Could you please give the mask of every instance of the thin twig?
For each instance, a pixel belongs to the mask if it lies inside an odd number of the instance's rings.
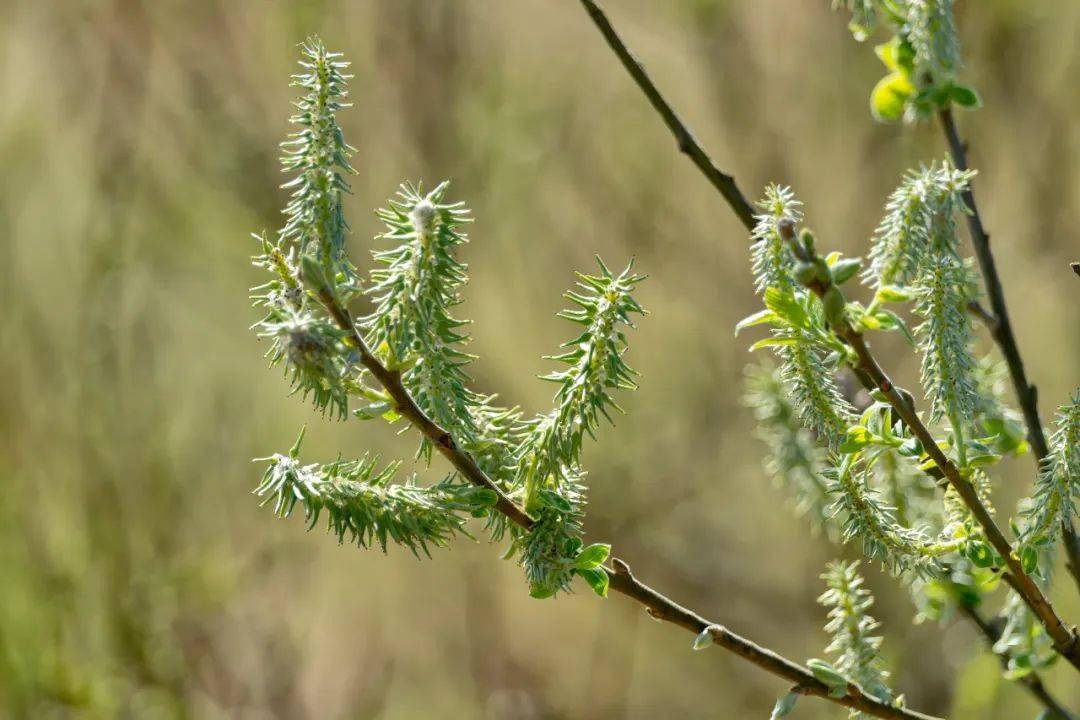
[[[753,207],[740,190],[732,176],[720,170],[711,159],[657,88],[645,69],[622,40],[600,7],[592,0],[580,0],[583,6],[617,57],[660,116],[675,138],[680,152],[685,154],[725,199],[738,218],[748,230],[752,230],[755,224]]]
[[[1029,441],[1033,449],[1037,463],[1041,466],[1049,451],[1038,409],[1038,395],[1036,387],[1029,382],[1008,313],[1003,287],[998,274],[988,235],[985,229],[975,201],[973,187],[970,182],[961,195],[968,209],[967,221],[972,243],[984,280],[994,322],[991,333],[1007,363],[1011,379],[1027,425]],[[938,116],[948,144],[954,165],[961,170],[968,170],[967,145],[961,140],[951,108],[939,112]],[[1080,588],[1080,541],[1070,520],[1063,517],[1062,528],[1067,567]]]
[[[670,622],[698,634],[708,629],[715,643],[768,671],[799,685],[803,692],[876,717],[894,720],[939,720],[930,716],[889,704],[866,694],[857,684],[849,683],[847,692],[840,696],[831,696],[829,686],[819,680],[807,669],[683,607],[636,579],[623,561],[613,559],[614,569],[605,568],[610,577],[609,588],[643,604],[651,616]],[[400,373],[389,369],[372,354],[349,313],[327,287],[314,288],[319,299],[340,328],[347,333],[347,342],[357,350],[362,363],[383,386],[395,402],[397,411],[437,447],[459,473],[472,483],[495,491],[498,496],[497,509],[522,528],[529,529],[535,523],[522,509],[518,507],[478,465],[472,457],[458,446],[451,435],[432,420],[415,402],[402,383]]]

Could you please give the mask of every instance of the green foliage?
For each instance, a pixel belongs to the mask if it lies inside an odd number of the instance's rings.
[[[956,83],[956,76],[961,67],[960,47],[953,11],[953,0],[833,0],[834,9],[844,7],[851,12],[852,18],[849,27],[857,41],[861,42],[872,36],[877,27],[885,25],[894,33],[889,41],[876,47],[876,53],[889,72],[874,87],[870,99],[871,113],[880,121],[914,121],[927,118],[936,111],[948,108],[953,103],[965,108],[976,108],[982,103],[974,89]]]
[[[778,225],[781,220],[789,220],[797,223],[802,220],[801,202],[796,199],[791,188],[772,184],[766,186],[764,199],[758,203],[763,212],[756,216],[756,224],[752,234],[752,271],[755,281],[755,288],[759,294],[771,286],[785,291],[793,284],[790,275],[793,260],[790,249],[786,245],[779,232]]]
[[[271,273],[273,279],[251,291],[255,307],[261,307],[267,314],[253,327],[258,337],[269,339],[272,345],[266,354],[272,366],[283,365],[294,392],[311,399],[316,409],[341,419],[347,414],[349,385],[355,359],[345,344],[342,332],[311,306],[301,286],[293,252],[286,255],[279,244],[272,243],[263,237],[256,236],[264,252],[252,259],[254,265]]]
[[[955,253],[957,245],[955,215],[964,208],[961,196],[975,173],[956,169],[946,161],[939,165],[934,163],[906,173],[899,187],[889,196],[884,217],[876,230],[869,256],[870,263],[863,276],[864,280],[879,290],[895,287],[902,289],[912,284],[942,254]]]
[[[872,35],[878,23],[878,9],[876,0],[832,0],[833,10],[843,7],[851,13],[852,18],[849,24],[849,29],[857,40],[861,42]]]
[[[880,625],[868,612],[875,601],[858,571],[858,561],[847,563],[837,561],[829,564],[822,577],[828,588],[817,601],[828,609],[828,620],[825,629],[832,639],[825,651],[833,658],[833,666],[840,676],[856,683],[868,694],[885,702],[893,702],[893,694],[887,684],[888,672],[883,668],[879,655],[882,638],[873,634]],[[851,709],[849,718],[864,718],[868,716]]]
[[[993,647],[993,651],[1008,658],[1004,675],[1008,679],[1019,679],[1035,671],[1049,667],[1056,661],[1057,657],[1053,644],[1042,625],[1030,610],[1016,595],[1009,598],[1001,614],[1002,622],[1000,637]]]

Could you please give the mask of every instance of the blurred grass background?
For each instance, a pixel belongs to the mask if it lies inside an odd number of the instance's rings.
[[[431,561],[355,550],[260,509],[250,494],[260,470],[248,460],[288,447],[302,423],[311,423],[305,453],[313,459],[374,449],[411,457],[413,442],[377,425],[323,422],[293,398],[251,334],[249,233],[280,224],[276,142],[286,133],[296,43],[315,32],[354,61],[353,108],[341,118],[357,154],[351,211],[354,257],[363,260],[378,226],[371,212],[404,180],[453,179],[452,194],[475,209],[465,316],[475,318],[476,384],[534,412],[548,406],[550,387],[533,378],[570,329],[553,317],[575,269],[589,269],[595,251],[615,265],[634,255],[650,278],[639,294],[652,313],[633,334],[630,362],[643,373],[640,391],[624,401],[630,413],[586,452],[591,479],[589,537],[612,541],[641,577],[681,601],[798,660],[822,652],[819,571],[839,551],[808,535],[761,470],[762,451],[740,399],[746,342],[732,339],[733,324],[754,309],[743,228],[673,144],[574,0],[352,0],[348,2],[5,0],[0,7],[0,362],[0,716],[16,718],[392,718],[765,717],[783,684],[722,652],[691,653],[685,633],[654,623],[626,600],[580,594],[551,603],[529,600],[520,571],[485,543],[460,542]],[[754,198],[768,180],[792,184],[826,245],[859,255],[903,169],[944,155],[937,128],[881,126],[869,119],[866,97],[882,70],[869,48],[855,44],[825,1],[608,0],[613,19],[718,163]],[[959,7],[970,80],[987,106],[961,118],[1022,349],[1048,415],[1080,377],[1080,289],[1066,262],[1080,255],[1080,142],[1075,81],[1080,71],[1080,3],[988,0]],[[907,594],[869,567],[898,688],[920,709],[966,719],[1033,717],[1037,709],[1019,689],[999,679],[996,664],[965,625],[911,627]],[[1005,466],[997,497],[1004,516],[1030,485],[1033,463],[1025,457]],[[893,340],[881,341],[902,379],[913,379],[917,362]],[[1064,669],[1047,673],[1053,690],[1076,707],[1080,688]],[[805,700],[798,718],[840,717],[835,708]],[[1058,592],[1065,615],[1080,618],[1080,603]]]

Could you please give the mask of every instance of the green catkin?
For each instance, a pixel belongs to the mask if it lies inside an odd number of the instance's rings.
[[[1025,545],[1038,546],[1050,545],[1060,537],[1063,526],[1076,521],[1080,499],[1080,389],[1077,389],[1067,404],[1059,408],[1055,428],[1049,439],[1049,453],[1042,461],[1033,496],[1023,503],[1021,514],[1023,519],[1022,540]]]
[[[944,85],[951,81],[960,67],[960,47],[954,19],[952,0],[906,0],[907,14],[908,39],[914,50],[915,77],[922,84],[931,83],[938,86]]]
[[[886,503],[870,485],[870,470],[857,460],[850,460],[851,456],[825,472],[831,483],[829,489],[835,498],[833,512],[845,518],[842,529],[842,538],[846,542],[856,539],[861,541],[864,553],[869,557],[880,561],[896,574],[911,571],[919,575],[938,571],[937,559],[957,550],[960,544],[946,536],[936,539],[930,538],[923,531],[902,526],[897,522],[894,508]]]
[[[581,327],[580,335],[563,345],[564,353],[547,358],[566,365],[565,369],[552,372],[542,378],[558,385],[554,410],[525,422],[520,430],[522,440],[516,452],[517,468],[515,486],[523,494],[526,511],[540,515],[541,523],[524,539],[522,561],[535,596],[546,597],[566,588],[571,577],[566,551],[579,549],[580,521],[584,499],[581,453],[584,436],[595,437],[601,416],[611,421],[611,410],[622,412],[611,394],[616,389],[634,390],[636,372],[622,360],[627,344],[623,327],[632,327],[632,315],[645,313],[630,292],[645,278],[632,272],[632,264],[616,276],[600,261],[600,275],[578,275],[578,287],[564,296],[577,306],[558,315]]]
[[[775,287],[786,291],[794,285],[790,275],[793,258],[791,252],[780,235],[778,225],[783,219],[797,223],[802,220],[801,202],[796,199],[791,188],[772,184],[765,188],[765,198],[757,203],[763,212],[755,216],[756,222],[752,235],[751,259],[756,291],[761,294],[769,287]]]
[[[971,297],[970,287],[970,274],[959,258],[951,254],[944,254],[928,262],[916,284],[917,295],[916,311],[924,320],[915,330],[922,356],[921,377],[922,384],[931,403],[931,415],[934,422],[943,417],[959,421],[965,428],[971,424],[977,399],[974,376],[975,362],[971,352],[971,319],[967,307]]]
[[[393,463],[377,471],[378,456],[365,456],[358,460],[327,465],[301,464],[294,449],[289,455],[278,454],[261,459],[270,463],[256,492],[264,504],[271,503],[277,516],[289,517],[297,505],[302,506],[309,528],[313,528],[324,513],[327,518],[327,529],[342,542],[349,540],[365,548],[376,544],[385,552],[390,542],[406,547],[415,555],[430,555],[430,547],[445,547],[456,534],[467,534],[465,524],[469,516],[487,511],[497,499],[493,491],[454,481],[451,477],[431,487],[418,486],[413,476],[402,483],[391,484],[401,463]]]
[[[754,408],[759,427],[758,436],[767,444],[769,451],[765,465],[768,473],[782,486],[791,490],[795,497],[797,513],[808,517],[816,531],[828,531],[832,524],[829,509],[832,501],[822,474],[824,459],[812,435],[802,425],[796,409],[789,398],[789,389],[775,368],[762,365],[748,366],[745,380],[746,388],[744,399],[747,405]]]
[[[858,572],[859,562],[845,563],[840,560],[829,563],[823,576],[827,589],[818,599],[819,603],[828,609],[826,631],[832,638],[825,652],[832,657],[834,666],[843,676],[856,683],[868,694],[885,702],[891,702],[893,693],[887,684],[889,674],[883,667],[879,655],[883,638],[874,634],[881,624],[868,613],[874,602],[873,596],[864,585],[864,580]],[[870,717],[856,710],[849,710],[849,718],[860,720]]]
[[[346,142],[336,118],[337,111],[348,107],[346,83],[350,76],[341,73],[350,64],[341,60],[341,54],[328,52],[320,40],[314,37],[302,45],[301,73],[293,76],[293,84],[306,92],[296,104],[297,112],[289,121],[301,128],[283,143],[282,170],[297,175],[282,187],[292,191],[290,201],[284,211],[287,221],[281,232],[282,241],[295,243],[301,254],[308,254],[320,259],[330,279],[340,272],[352,277],[353,270],[345,255],[345,240],[348,230],[342,207],[342,194],[350,191],[343,174],[356,174],[348,161],[353,150]]]
[[[467,388],[470,380],[464,369],[474,358],[463,349],[471,338],[463,331],[468,322],[454,317],[451,310],[461,302],[460,289],[467,281],[466,266],[456,258],[457,250],[468,241],[460,228],[471,219],[463,203],[445,203],[446,182],[426,194],[411,185],[402,185],[396,198],[377,214],[387,227],[379,238],[397,243],[392,249],[373,251],[375,264],[366,293],[372,300],[376,309],[361,321],[368,343],[391,369],[403,369],[403,383],[419,407],[466,448],[474,450],[480,439],[474,415],[484,399]],[[430,462],[432,448],[430,439],[421,440],[421,455]]]

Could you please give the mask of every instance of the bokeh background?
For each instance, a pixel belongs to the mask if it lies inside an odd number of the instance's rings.
[[[276,142],[286,133],[296,43],[315,32],[354,61],[353,107],[341,120],[358,153],[350,210],[353,253],[362,263],[378,226],[372,212],[404,180],[453,179],[452,196],[469,202],[477,218],[465,256],[473,275],[462,314],[475,319],[476,385],[534,413],[550,403],[541,356],[568,337],[559,294],[598,251],[613,265],[633,256],[651,277],[639,294],[652,313],[633,334],[630,362],[643,372],[640,391],[624,400],[630,413],[586,452],[592,483],[588,536],[613,542],[639,576],[681,601],[796,659],[822,654],[819,574],[826,559],[856,554],[813,538],[765,476],[751,413],[740,404],[747,342],[732,337],[735,322],[754,309],[744,229],[684,158],[574,0],[351,0],[347,2],[6,0],[0,8],[0,716],[14,718],[745,718],[766,716],[783,683],[720,651],[691,653],[687,634],[652,621],[627,600],[581,593],[552,602],[530,600],[520,571],[485,542],[460,541],[431,560],[357,550],[258,507],[251,493],[260,471],[249,459],[282,450],[308,422],[307,456],[324,459],[371,449],[411,458],[414,443],[377,424],[323,422],[293,397],[250,332],[251,232],[280,227]],[[826,0],[608,0],[610,15],[720,166],[734,173],[752,198],[771,180],[793,185],[825,244],[859,255],[903,169],[944,155],[937,127],[883,126],[870,120],[866,97],[882,70],[869,47],[855,44]],[[960,2],[968,81],[981,91],[986,108],[961,117],[1020,342],[1047,414],[1080,380],[1080,284],[1066,264],[1080,255],[1080,127],[1074,81],[1080,72],[1080,4],[1054,0]],[[965,625],[911,626],[911,603],[892,581],[867,565],[896,681],[915,707],[967,720],[1033,717],[1038,711],[1021,690],[999,679],[996,664]],[[1033,465],[1024,457],[1004,466],[997,496],[1004,515],[1031,484]],[[912,380],[917,363],[902,343],[879,342],[900,378]],[[1060,667],[1046,674],[1053,691],[1077,706],[1080,685]],[[833,706],[804,700],[799,718],[841,717]],[[1080,618],[1080,603],[1058,592],[1065,615]]]

